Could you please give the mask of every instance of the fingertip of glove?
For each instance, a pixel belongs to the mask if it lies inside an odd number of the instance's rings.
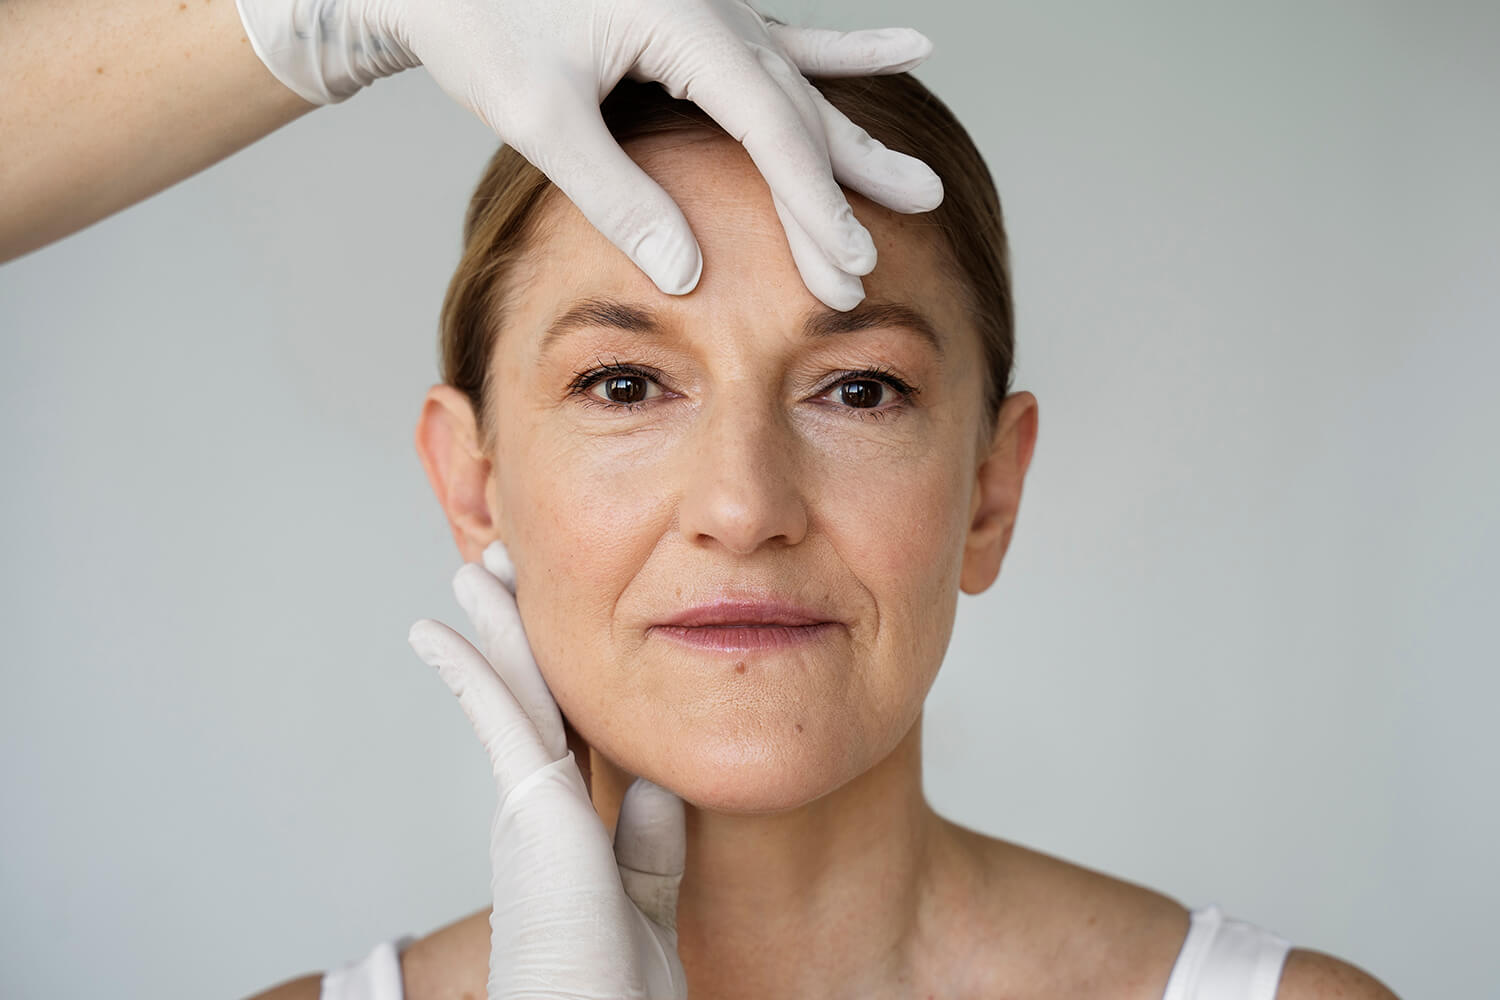
[[[490,543],[483,551],[481,556],[483,568],[499,579],[504,586],[513,591],[515,587],[515,572],[514,565],[505,546],[500,540],[496,539]]]
[[[477,563],[465,562],[456,571],[452,580],[452,588],[455,596],[465,611],[470,611],[471,600],[473,589],[479,581],[478,574],[484,574],[489,575],[488,570],[482,565]]]
[[[424,618],[417,621],[410,626],[407,637],[408,643],[417,655],[430,665],[435,665],[440,653],[441,625],[433,619]]]
[[[686,281],[678,286],[678,290],[668,293],[678,295],[684,295],[693,291],[701,279],[703,268],[703,260],[701,252],[693,253],[694,266],[691,274]]]
[[[684,295],[695,289],[701,277],[703,266],[702,252],[693,237],[673,232],[655,231],[640,240],[635,253],[636,262],[663,294]]]
[[[892,190],[892,198],[882,201],[886,206],[904,214],[930,212],[942,204],[945,192],[943,180],[928,164],[919,158],[887,148],[883,150],[880,168],[887,173],[881,178]]]
[[[871,33],[881,41],[891,46],[911,53],[913,57],[925,57],[933,50],[933,44],[930,38],[915,28],[906,26],[873,29]]]
[[[923,185],[919,185],[914,193],[914,205],[916,213],[933,211],[942,204],[945,194],[944,186],[940,177],[929,169],[931,180]]]
[[[643,777],[637,777],[627,789],[623,799],[629,799],[636,809],[646,808],[655,813],[681,806],[681,799],[674,792]]]
[[[685,809],[681,798],[671,791],[644,778],[637,778],[627,789],[621,801],[615,833],[615,855],[620,864],[637,872],[657,876],[681,875],[685,857]]]
[[[865,297],[865,290],[862,282],[857,275],[840,272],[833,287],[814,289],[814,295],[835,311],[846,312],[852,310],[862,302]]]

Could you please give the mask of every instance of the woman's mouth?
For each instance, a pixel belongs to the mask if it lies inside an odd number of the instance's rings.
[[[819,610],[768,597],[751,598],[741,595],[722,599],[685,610],[649,628],[648,633],[701,650],[741,652],[790,648],[822,640],[842,625]]]
[[[788,648],[818,641],[842,626],[834,622],[820,622],[803,625],[755,624],[732,624],[693,626],[659,625],[651,627],[650,633],[699,649],[738,652]]]

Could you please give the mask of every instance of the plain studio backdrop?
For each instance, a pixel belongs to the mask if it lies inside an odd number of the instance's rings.
[[[913,24],[936,42],[919,75],[965,122],[995,173],[1012,238],[1020,352],[1016,385],[1039,396],[1042,428],[1011,551],[994,588],[960,601],[955,635],[925,714],[927,786],[935,808],[956,821],[1253,921],[1368,968],[1405,997],[1478,997],[1492,988],[1500,785],[1496,638],[1500,412],[1499,7],[1491,3],[1051,4],[784,2],[766,8],[795,23],[843,27]],[[411,443],[421,395],[436,378],[436,321],[470,192],[497,140],[417,70],[308,116],[170,191],[0,269],[4,688],[0,717],[0,995],[234,997],[363,955],[378,939],[427,931],[488,904],[487,828],[494,803],[486,758],[456,701],[404,641],[410,623],[430,615],[470,630],[449,589],[459,558]],[[870,469],[872,490],[897,470]]]

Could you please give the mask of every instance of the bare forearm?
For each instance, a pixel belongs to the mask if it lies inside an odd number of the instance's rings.
[[[233,0],[0,0],[0,261],[8,260],[76,231],[196,173],[316,107],[283,86],[259,61],[245,35]]]

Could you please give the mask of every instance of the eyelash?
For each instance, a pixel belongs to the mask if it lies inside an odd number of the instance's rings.
[[[849,411],[856,420],[884,420],[894,411],[904,410],[919,393],[919,389],[902,379],[893,371],[881,364],[870,367],[841,372],[836,380],[828,384],[819,392],[820,396],[845,383],[861,381],[879,382],[901,394],[903,398],[892,406],[879,409],[843,406],[837,408]],[[569,395],[578,395],[587,405],[598,406],[608,410],[634,412],[648,404],[643,402],[631,403],[608,402],[592,395],[588,390],[608,377],[638,377],[660,384],[660,373],[640,366],[617,362],[579,371],[567,386]]]

